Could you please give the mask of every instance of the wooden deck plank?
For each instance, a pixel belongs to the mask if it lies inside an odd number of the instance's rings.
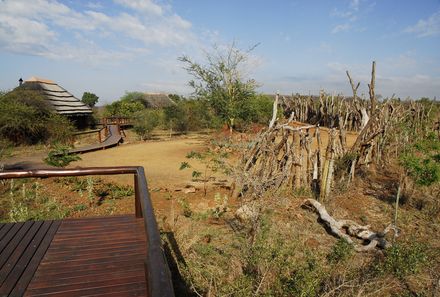
[[[21,236],[22,242],[24,244],[19,243],[20,247],[11,254],[8,260],[1,270],[2,274],[1,275],[2,280],[0,288],[0,296],[22,296],[41,260],[56,231],[56,229],[59,223],[49,221],[41,223],[36,223],[32,222],[20,223],[15,224],[4,237],[3,240],[9,238],[9,242],[15,242],[14,236]],[[20,231],[32,224],[32,226],[23,238]],[[9,264],[15,264],[12,266],[7,266]],[[11,234],[13,230],[16,234]]]
[[[30,222],[25,222],[23,225],[14,236],[7,244],[4,249],[0,253],[0,267],[4,267],[3,266],[18,245],[31,227],[34,223],[35,222],[28,221]]]
[[[4,251],[3,250],[14,236],[20,230],[24,223],[15,223],[17,224],[13,224],[13,225],[3,237],[0,241],[0,252]]]
[[[142,296],[146,296],[144,261],[146,257],[146,245],[144,225],[142,219],[137,219],[133,216],[118,216],[114,217],[73,220],[66,220],[62,222],[33,279],[27,289],[25,296]]]
[[[2,224],[1,223],[2,227],[0,230],[0,240],[2,240],[5,235],[14,224],[12,223],[5,223],[7,224]]]
[[[33,285],[32,289],[36,289],[41,288],[52,286],[53,287],[65,285],[68,281],[69,284],[85,284],[90,283],[96,281],[100,281],[118,279],[125,277],[139,276],[139,271],[144,272],[143,268],[136,267],[134,268],[130,267],[126,267],[122,270],[109,272],[98,274],[90,274],[92,275],[83,274],[71,277],[64,277],[64,278],[59,275],[55,277],[48,277],[45,279],[41,279],[37,284]]]
[[[29,256],[34,249],[35,252],[25,268],[22,275],[11,292],[9,296],[23,296],[24,293],[32,279],[39,265],[41,260],[45,254],[61,222],[59,221],[49,221],[50,223],[46,233],[40,232],[43,228],[41,228],[34,238],[40,243],[32,245],[33,240],[29,246],[30,248]],[[42,234],[42,238],[40,241],[39,238],[40,234]],[[42,227],[44,226],[47,221],[45,221]],[[15,269],[18,265],[13,268]],[[13,270],[11,274],[15,271]]]
[[[6,259],[5,257],[6,262],[1,265],[0,274],[0,284],[2,284],[11,271],[18,261],[41,226],[43,222],[39,221],[40,222],[35,222],[32,226],[28,231],[27,235],[20,243],[15,249],[13,253]]]
[[[4,223],[0,224],[1,228],[0,229],[0,239],[1,241],[7,232],[8,234],[9,229],[11,229],[14,224],[10,223],[2,224]]]
[[[137,290],[142,294],[136,296],[145,296],[145,279],[143,283],[136,282],[117,285],[112,285],[105,287],[99,287],[83,289],[84,288],[79,288],[75,290],[59,292],[55,292],[49,295],[51,297],[79,297],[77,296],[85,297],[96,296],[94,297],[103,296],[108,296],[109,294],[113,294],[116,296],[123,296],[125,292],[130,291]],[[36,297],[49,296],[44,293],[40,294],[36,294],[26,293],[25,297]],[[143,294],[141,293],[143,290]]]

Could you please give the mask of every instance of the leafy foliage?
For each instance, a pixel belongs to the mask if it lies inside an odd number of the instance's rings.
[[[389,272],[393,274],[397,277],[402,277],[419,272],[422,266],[427,263],[428,259],[427,254],[427,250],[426,246],[419,243],[412,244],[397,244],[393,245],[390,249],[386,250],[385,258],[381,264],[377,265],[377,270],[380,272]]]
[[[53,111],[44,99],[41,93],[36,91],[16,89],[0,98],[0,136],[16,144],[34,144],[40,142],[45,142],[54,141],[65,142],[69,141],[70,136],[74,128],[67,119],[53,112]]]
[[[88,92],[84,92],[82,97],[81,101],[90,107],[94,107],[98,101],[99,97],[96,94]]]
[[[154,128],[158,126],[160,122],[160,117],[158,111],[154,110],[146,110],[148,109],[137,112],[133,115],[134,119],[133,129],[139,136],[142,140],[146,140],[149,139]]]
[[[428,137],[414,144],[401,158],[401,163],[408,173],[415,181],[418,185],[428,186],[440,181],[440,141],[435,134],[430,134]]]
[[[216,46],[214,52],[206,54],[206,64],[204,65],[196,62],[187,56],[180,57],[179,60],[183,62],[188,73],[195,78],[188,83],[194,89],[194,93],[197,97],[208,101],[210,105],[218,116],[231,127],[233,127],[236,119],[243,118],[243,113],[246,109],[249,100],[255,96],[256,82],[252,79],[245,79],[243,68],[248,58],[248,54],[253,48],[246,52],[241,51],[233,44],[224,51]]]
[[[78,155],[74,154],[69,154],[69,149],[71,149],[67,146],[59,145],[55,145],[54,149],[49,152],[47,157],[44,160],[47,164],[52,166],[59,167],[64,167],[68,165],[72,162],[74,161],[81,160],[81,159]]]
[[[140,102],[136,101],[116,101],[108,105],[105,106],[105,116],[109,116],[132,117],[135,113],[144,109],[144,107]]]
[[[353,253],[354,252],[353,245],[351,244],[343,238],[340,238],[333,247],[331,251],[327,256],[327,260],[331,263],[337,263],[342,262],[348,259]]]
[[[61,219],[65,217],[69,214],[69,209],[65,207],[53,198],[45,194],[42,186],[39,182],[32,179],[23,179],[15,181],[11,180],[8,194],[10,199],[3,199],[2,208],[4,210],[4,214],[0,213],[0,221],[13,222],[19,222],[31,220]]]

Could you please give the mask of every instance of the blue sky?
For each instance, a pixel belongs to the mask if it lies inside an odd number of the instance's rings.
[[[377,80],[376,93],[386,96],[412,97],[416,98],[424,96],[440,98],[440,0],[381,0],[301,1],[225,0],[221,1],[207,0],[114,0],[98,1],[0,0],[0,89],[6,90],[15,87],[19,78],[26,79],[35,76],[54,80],[80,98],[85,90],[99,95],[101,104],[112,102],[128,91],[161,92],[189,95],[192,90],[186,85],[190,77],[183,69],[177,57],[187,55],[200,62],[204,61],[204,53],[211,50],[213,45],[223,46],[234,42],[243,49],[259,44],[250,54],[246,67],[246,74],[261,85],[258,91],[266,93],[307,93],[318,94],[321,89],[331,93],[352,94],[344,71],[349,70],[354,80],[361,82],[360,92],[366,94],[373,60],[377,62]]]

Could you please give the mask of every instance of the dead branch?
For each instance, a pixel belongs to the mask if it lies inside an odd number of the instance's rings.
[[[271,129],[275,124],[277,118],[277,112],[279,97],[279,93],[277,93],[275,99],[274,103],[273,104],[273,111],[272,118],[269,124],[269,129]]]
[[[385,235],[392,230],[396,235],[398,230],[395,226],[391,224],[387,226],[383,232],[374,232],[369,230],[370,226],[368,225],[364,226],[360,225],[353,221],[349,220],[337,220],[330,216],[324,206],[314,199],[306,199],[303,204],[311,206],[318,212],[320,218],[331,231],[332,234],[340,238],[344,238],[345,240],[353,245],[356,251],[361,252],[370,251],[376,247],[383,248],[388,248],[392,245],[385,239]],[[352,237],[362,240],[364,244],[358,244],[353,241]]]

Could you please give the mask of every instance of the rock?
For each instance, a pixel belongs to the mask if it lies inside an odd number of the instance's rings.
[[[241,221],[242,222],[248,222],[254,220],[258,217],[258,210],[255,206],[249,205],[244,205],[238,209],[235,214],[235,217]]]
[[[183,191],[185,194],[194,193],[196,192],[196,188],[192,187],[188,187],[188,188],[183,189]]]

